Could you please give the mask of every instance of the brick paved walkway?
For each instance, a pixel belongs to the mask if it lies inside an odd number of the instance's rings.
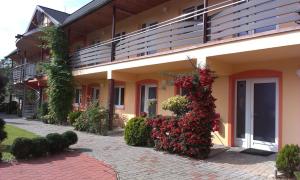
[[[79,132],[78,131],[79,143],[72,147],[100,160],[112,166],[121,179],[174,179],[178,180],[187,179],[267,179],[273,179],[274,175],[274,163],[275,155],[265,157],[242,154],[233,149],[224,152],[224,149],[214,149],[214,155],[205,161],[195,160],[179,156],[156,151],[151,148],[131,147],[126,145],[122,136],[109,136],[105,137]],[[67,127],[43,124],[44,123],[33,121],[28,121],[20,119],[6,119],[8,123],[41,135],[45,135],[51,132],[58,132],[60,133],[73,128],[71,127]]]
[[[0,179],[3,180],[116,180],[116,174],[113,169],[97,160],[86,155],[78,153],[72,152],[71,153],[67,153],[56,155],[50,157],[30,160],[16,163],[17,164],[0,163]]]

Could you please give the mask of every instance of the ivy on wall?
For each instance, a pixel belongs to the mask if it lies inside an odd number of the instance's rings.
[[[54,123],[63,124],[67,122],[67,117],[68,113],[72,110],[73,90],[73,83],[72,72],[71,68],[68,64],[69,59],[68,54],[68,42],[66,36],[64,32],[61,28],[52,26],[53,27],[47,27],[43,29],[43,34],[40,39],[46,44],[42,47],[50,50],[50,55],[51,59],[50,62],[44,65],[48,79],[47,81],[48,85],[47,92],[48,96],[49,112],[49,116],[53,119]]]

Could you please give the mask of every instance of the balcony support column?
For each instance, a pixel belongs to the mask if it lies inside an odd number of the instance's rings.
[[[109,115],[109,119],[108,126],[109,130],[112,130],[113,125],[114,113],[114,95],[115,83],[114,79],[108,79],[108,105]]]
[[[203,16],[203,43],[206,43],[208,40],[207,36],[208,22],[207,24],[208,20],[208,16],[207,13],[204,13]],[[204,11],[206,12],[207,10],[208,4],[208,0],[203,0]]]
[[[114,40],[116,31],[116,9],[115,5],[113,5],[112,10],[112,40]],[[111,47],[111,62],[115,60],[115,42],[112,42]]]

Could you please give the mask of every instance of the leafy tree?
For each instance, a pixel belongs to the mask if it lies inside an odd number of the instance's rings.
[[[50,49],[51,62],[44,65],[48,79],[47,84],[48,82],[48,87],[47,92],[49,99],[48,101],[49,105],[49,115],[58,123],[62,124],[67,122],[67,117],[72,108],[73,90],[72,79],[72,71],[68,64],[69,57],[68,56],[68,44],[66,36],[64,32],[61,28],[52,26],[53,27],[47,27],[43,29],[43,34],[40,38],[47,44],[43,48]]]
[[[8,76],[8,69],[7,71],[8,67],[3,63],[7,61],[3,60],[0,60],[0,104],[4,101],[6,94],[7,84],[9,79]]]

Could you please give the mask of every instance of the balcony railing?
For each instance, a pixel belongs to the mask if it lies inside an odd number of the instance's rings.
[[[16,83],[20,83],[27,80],[34,78],[36,75],[36,66],[35,64],[31,64],[28,63],[24,64],[17,66],[12,69],[12,74],[13,82]]]
[[[300,23],[300,0],[251,0],[253,1],[242,0],[235,2],[229,0],[208,7],[204,9],[197,10],[140,30],[126,34],[126,35],[102,42],[94,46],[83,49],[74,53],[71,57],[72,67],[77,68],[99,64],[113,60],[115,61],[138,57],[190,46],[197,45],[211,41],[215,41],[263,32],[269,31],[288,26],[298,26]],[[205,14],[207,14],[207,19],[203,20]]]

